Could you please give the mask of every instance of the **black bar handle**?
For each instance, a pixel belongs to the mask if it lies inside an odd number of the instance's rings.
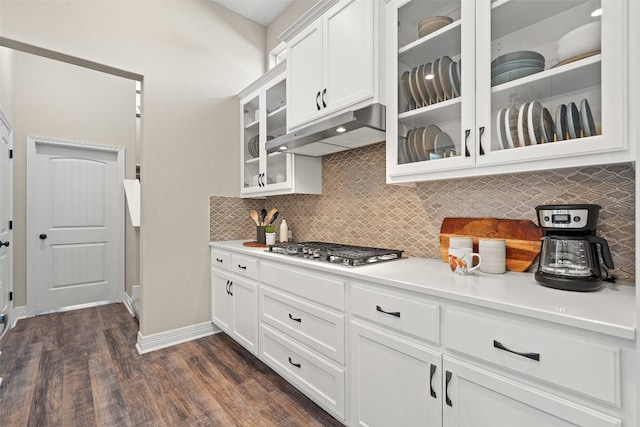
[[[540,361],[540,354],[538,353],[525,353],[517,352],[513,350],[509,349],[502,344],[496,340],[493,341],[493,346],[496,348],[524,357],[537,361]]]
[[[483,148],[482,143],[481,143],[483,135],[485,131],[485,127],[483,126],[482,125],[479,129],[479,137],[478,141],[480,149],[480,155],[484,155],[485,154]]]
[[[239,264],[238,263],[238,267],[241,269],[246,270],[247,268],[247,266],[243,266]]]
[[[388,312],[384,310],[378,305],[376,305],[376,310],[379,312],[390,315],[396,317],[400,318],[401,314],[400,312]]]
[[[229,293],[232,297],[233,296],[232,285],[233,287],[233,283],[234,282],[230,281],[229,286]]]
[[[327,107],[326,102],[325,96],[326,96],[327,89],[325,87],[322,92],[322,102],[323,108],[325,108]]]
[[[5,242],[0,241],[0,246],[2,246],[9,247],[10,243],[9,241],[5,241]]]
[[[218,258],[216,258],[216,261],[220,263],[224,262],[223,261],[222,259]]]
[[[466,157],[470,157],[470,153],[468,147],[468,137],[470,136],[471,130],[472,129],[466,129],[465,132],[465,155]]]
[[[436,368],[437,368],[435,364],[431,364],[430,367],[430,377],[429,381],[430,393],[431,397],[436,398],[437,398],[437,396],[436,392],[433,387],[433,379],[436,372]]]
[[[446,375],[445,392],[445,401],[448,406],[453,407],[452,402],[449,396],[449,393],[448,388],[452,377],[452,373],[450,371],[446,371]]]
[[[291,320],[301,323],[302,318],[294,318],[290,312],[289,315],[288,315]]]
[[[300,363],[294,363],[291,358],[290,356],[288,359],[288,360],[290,364],[298,368],[302,367]]]
[[[321,107],[319,101],[321,93],[320,91],[319,91],[316,96],[316,104],[318,112],[320,109],[321,111]]]
[[[229,296],[230,295],[229,286],[230,286],[230,282],[231,281],[227,280],[226,287],[226,292]]]

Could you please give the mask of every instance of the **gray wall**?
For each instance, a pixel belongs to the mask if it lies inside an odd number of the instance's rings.
[[[89,2],[67,1],[46,2],[25,0],[0,2],[0,35],[5,37],[144,75],[141,162],[142,176],[140,247],[141,297],[140,328],[144,336],[210,320],[209,223],[209,195],[239,195],[239,104],[236,94],[262,74],[265,61],[265,28],[233,13],[208,0],[147,2],[98,0]]]
[[[13,122],[14,114],[13,110],[14,96],[14,62],[15,58],[13,50],[2,47],[0,47],[0,111],[2,111],[10,122]]]
[[[26,306],[26,241],[31,236],[26,236],[26,136],[41,136],[125,147],[125,172],[127,178],[135,178],[135,81],[20,52],[15,53],[15,84],[14,159],[14,280],[15,306]],[[125,281],[127,292],[131,295],[131,286],[138,284],[136,232],[127,218],[126,223],[126,276]]]

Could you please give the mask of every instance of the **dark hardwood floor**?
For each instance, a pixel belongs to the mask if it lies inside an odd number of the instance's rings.
[[[40,316],[19,321],[6,337],[0,361],[0,375],[4,380],[0,388],[0,427],[25,426],[172,426],[341,426],[338,422],[290,385],[259,360],[224,334],[218,334],[139,356],[135,348],[138,324],[121,303]]]

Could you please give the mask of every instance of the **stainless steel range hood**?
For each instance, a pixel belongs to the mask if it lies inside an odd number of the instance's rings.
[[[278,137],[267,142],[266,147],[267,153],[284,152],[316,157],[360,147],[384,141],[386,137],[385,112],[385,106],[381,104],[373,104],[358,110],[346,112],[294,132]]]

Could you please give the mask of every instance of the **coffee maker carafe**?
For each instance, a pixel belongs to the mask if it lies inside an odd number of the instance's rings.
[[[539,224],[543,228],[542,246],[535,278],[542,285],[558,289],[576,291],[593,291],[601,289],[603,278],[599,253],[605,266],[610,269],[614,268],[609,246],[603,238],[596,236],[596,230],[598,215],[601,206],[592,204],[569,204],[565,205],[541,205],[536,207]]]

